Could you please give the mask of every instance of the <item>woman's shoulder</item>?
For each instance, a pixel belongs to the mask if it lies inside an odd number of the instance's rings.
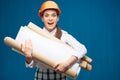
[[[60,30],[62,31],[62,35],[68,36],[72,36],[70,33],[64,30]]]
[[[62,37],[69,38],[73,37],[72,36],[72,35],[67,32],[68,31],[62,30],[61,29],[62,33]]]
[[[62,34],[68,34],[68,32],[64,30],[60,30],[62,31]]]

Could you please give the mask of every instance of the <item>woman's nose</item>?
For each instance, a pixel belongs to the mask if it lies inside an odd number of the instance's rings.
[[[49,21],[52,21],[53,19],[54,18],[50,16],[49,19]]]

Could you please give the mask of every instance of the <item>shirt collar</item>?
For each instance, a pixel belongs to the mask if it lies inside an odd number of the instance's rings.
[[[57,30],[56,28],[50,32],[44,27],[43,30],[52,35],[56,35],[55,34]]]

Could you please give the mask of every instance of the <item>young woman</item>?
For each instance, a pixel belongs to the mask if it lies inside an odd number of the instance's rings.
[[[68,68],[79,60],[85,55],[87,51],[84,45],[80,43],[73,37],[65,31],[60,29],[57,25],[57,23],[59,20],[59,16],[61,12],[60,9],[56,3],[52,1],[48,1],[44,2],[41,6],[41,7],[39,11],[39,15],[42,20],[44,24],[44,26],[43,30],[44,30],[52,35],[53,35],[64,42],[69,45],[76,50],[79,51],[79,54],[73,54],[68,60],[58,63],[54,66],[54,70],[52,70],[47,67],[43,64],[39,63],[40,62],[32,58],[32,54],[31,56],[32,50],[32,44],[30,40],[26,40],[25,44],[22,44],[22,51],[24,52],[26,59],[26,66],[31,68],[35,66],[37,67],[37,69],[35,75],[35,80],[67,80],[67,79],[66,75],[63,74]],[[40,65],[44,66],[42,67],[38,66]]]

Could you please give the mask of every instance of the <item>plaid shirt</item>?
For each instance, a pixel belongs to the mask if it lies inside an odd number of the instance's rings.
[[[35,79],[33,80],[67,80],[67,78],[64,74],[58,73],[56,71],[48,69],[42,69],[38,68],[35,74]]]

